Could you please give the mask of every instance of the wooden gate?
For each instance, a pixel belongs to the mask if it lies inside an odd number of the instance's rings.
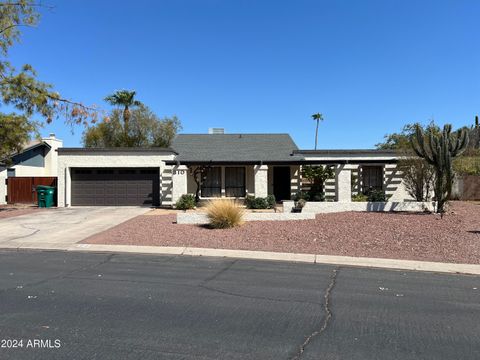
[[[57,186],[57,177],[9,177],[7,180],[7,203],[12,204],[18,203],[31,204],[37,204],[37,194],[35,190],[37,185]]]

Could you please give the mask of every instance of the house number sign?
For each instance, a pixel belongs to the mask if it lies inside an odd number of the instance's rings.
[[[184,175],[186,171],[187,170],[174,170],[173,173],[173,175]]]

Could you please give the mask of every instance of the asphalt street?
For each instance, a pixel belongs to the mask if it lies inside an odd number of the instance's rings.
[[[84,253],[0,251],[0,359],[277,359],[436,359],[480,359],[480,277],[276,262],[216,258]]]

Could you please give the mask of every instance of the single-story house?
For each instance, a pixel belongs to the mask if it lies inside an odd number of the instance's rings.
[[[300,150],[288,134],[178,134],[170,148],[120,148],[110,149],[88,148],[58,148],[58,206],[99,205],[145,205],[150,206],[173,205],[182,194],[195,193],[196,185],[193,175],[197,167],[205,167],[204,179],[200,193],[201,199],[224,198],[243,198],[249,195],[264,197],[272,193],[278,201],[291,199],[302,187],[301,167],[305,165],[327,165],[335,167],[335,177],[325,182],[326,201],[350,202],[352,195],[368,188],[382,188],[393,201],[403,201],[409,199],[403,187],[401,175],[397,168],[398,156],[394,151],[380,150]]]
[[[4,163],[0,164],[0,204],[5,204],[7,195],[7,179],[16,178],[56,178],[58,174],[58,154],[57,150],[63,146],[63,141],[55,137],[53,133],[47,137],[35,140],[25,145],[21,151],[20,151],[11,158],[8,164]],[[24,190],[31,193],[31,188]]]

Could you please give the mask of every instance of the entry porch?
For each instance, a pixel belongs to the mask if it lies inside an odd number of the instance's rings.
[[[248,196],[263,197],[274,194],[276,201],[290,200],[300,191],[301,183],[300,165],[293,165],[283,164],[279,165],[267,164],[234,164],[223,163],[218,164],[201,164],[173,165],[172,170],[172,203],[176,202],[182,194],[196,194],[198,183],[200,177],[200,199],[232,198],[243,199]]]
[[[307,190],[311,184],[301,175],[303,166],[315,166],[319,165],[332,167],[334,171],[334,176],[324,182],[322,188],[327,202],[352,202],[352,196],[374,189],[383,191],[390,201],[400,201],[411,200],[403,185],[401,172],[397,167],[398,157],[392,153],[378,151],[351,155],[347,157],[342,153],[332,155],[330,150],[327,155],[318,156],[319,150],[313,154],[307,153],[304,159],[299,161],[272,163],[235,163],[221,162],[172,164],[172,204],[183,194],[195,194],[197,189],[197,183],[195,179],[198,169],[202,170],[201,174],[200,199],[229,198],[244,198],[248,196],[263,197],[274,195],[277,201],[293,200],[298,192]]]

